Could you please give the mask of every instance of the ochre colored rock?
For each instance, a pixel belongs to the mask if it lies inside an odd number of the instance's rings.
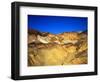
[[[82,64],[87,64],[88,59],[87,52],[88,48],[87,39],[87,33],[85,32],[66,32],[59,34],[53,34],[35,31],[33,30],[34,31],[29,30],[28,33],[28,66],[47,66],[51,65],[49,66],[58,65],[67,65],[71,64],[69,65]]]

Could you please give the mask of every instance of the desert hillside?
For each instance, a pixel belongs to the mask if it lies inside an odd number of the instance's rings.
[[[62,65],[79,64],[85,64],[89,63],[87,61],[88,56],[87,58],[87,48],[88,50],[87,43],[87,34],[86,30],[85,32],[66,32],[59,34],[53,34],[45,32],[40,32],[35,30],[29,29],[28,32],[28,66],[40,66],[57,65]]]

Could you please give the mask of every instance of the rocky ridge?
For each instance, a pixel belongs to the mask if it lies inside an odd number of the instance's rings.
[[[53,34],[46,32],[40,32],[35,30],[29,29],[28,32],[28,66],[40,66],[57,65],[66,65],[85,64],[89,63],[87,61],[88,56],[87,55],[88,46],[87,48],[87,32],[66,32],[59,34]]]

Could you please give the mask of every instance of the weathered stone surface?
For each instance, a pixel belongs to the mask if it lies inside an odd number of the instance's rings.
[[[56,35],[48,33],[42,33],[37,31],[31,30],[33,31],[29,30],[28,35],[28,66],[40,66],[57,65],[67,65],[72,64],[70,65],[77,64],[87,64],[88,62],[87,63],[88,58],[87,53],[88,48],[87,43],[87,33],[85,32],[66,32],[59,34]]]

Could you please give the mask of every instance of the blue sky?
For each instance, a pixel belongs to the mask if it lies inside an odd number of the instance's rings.
[[[87,30],[88,22],[88,18],[86,17],[75,17],[61,16],[49,16],[35,15],[28,15],[28,28],[29,28],[40,31],[41,32],[49,32],[55,34],[57,34],[65,32],[74,32],[83,31]]]

